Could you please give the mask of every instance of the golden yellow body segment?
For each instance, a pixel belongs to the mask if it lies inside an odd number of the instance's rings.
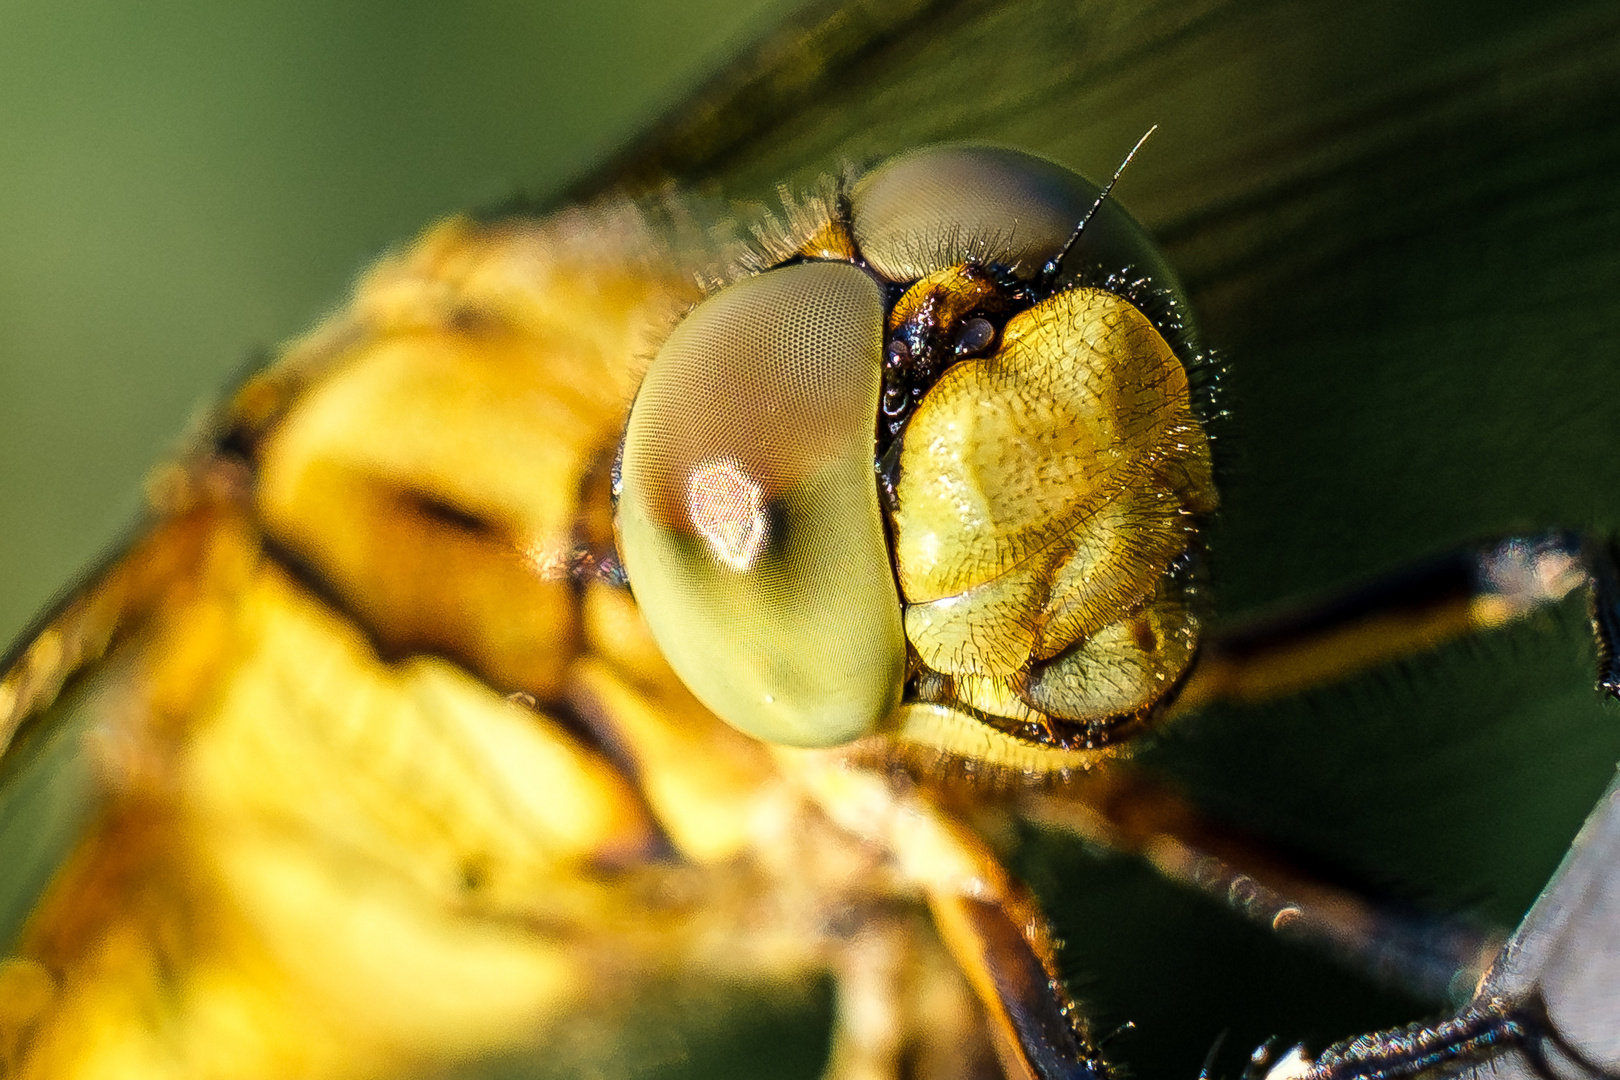
[[[658,703],[657,670],[615,666],[634,638],[602,603],[584,603],[568,581],[574,530],[589,527],[586,475],[616,432],[631,385],[626,359],[685,297],[678,279],[658,277],[636,217],[626,214],[501,231],[447,224],[367,278],[349,311],[240,392],[225,419],[253,441],[259,484],[244,484],[233,463],[205,457],[169,473],[157,553],[185,542],[194,557],[153,566],[139,551],[58,620],[67,637],[98,636],[103,662],[74,708],[95,710],[90,749],[109,789],[97,820],[36,910],[2,978],[29,988],[35,1008],[6,1019],[10,1074],[27,1077],[386,1076],[543,1039],[553,1021],[585,1003],[607,1007],[592,988],[618,946],[608,927],[664,931],[603,864],[634,862],[660,835],[646,807],[664,804],[663,829],[709,859],[729,840],[703,803],[736,796],[735,785],[709,784],[671,800],[650,784],[644,799],[618,769],[558,723],[515,700],[605,699],[675,723],[684,701]],[[310,572],[330,582],[335,596],[311,592]],[[740,754],[758,773],[764,756]]]
[[[981,841],[922,792],[847,767],[839,754],[771,749],[715,720],[670,671],[625,589],[592,560],[610,560],[609,469],[639,363],[697,292],[632,210],[507,226],[444,225],[367,276],[347,310],[238,391],[221,416],[221,441],[158,473],[154,531],[64,609],[4,681],[9,761],[26,761],[58,726],[75,724],[101,791],[93,815],[0,965],[0,1075],[34,1078],[366,1077],[415,1075],[492,1054],[536,1052],[559,1036],[604,1050],[647,980],[705,978],[800,983],[811,970],[842,971],[847,999],[889,1001],[893,1024],[875,1031],[852,1006],[833,1058],[850,1075],[883,1075],[925,1040],[954,1048],[936,1076],[1000,1055],[1016,1073],[1021,1052],[1005,1023],[986,1029],[966,978],[916,920],[882,921],[853,938],[826,934],[830,912],[879,898],[950,912],[963,894],[1011,903],[1049,964],[1042,923]],[[896,996],[871,950],[933,972],[928,985]]]

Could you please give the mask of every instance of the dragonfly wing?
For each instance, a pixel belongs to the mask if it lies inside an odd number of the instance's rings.
[[[103,669],[40,716],[40,734],[7,757],[0,784],[0,863],[7,871],[0,879],[0,946],[9,949],[57,868],[81,836],[103,798],[85,739],[97,719],[91,701],[118,679],[114,671]]]

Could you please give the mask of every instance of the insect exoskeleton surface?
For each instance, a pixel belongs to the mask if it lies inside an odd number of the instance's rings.
[[[1203,417],[1187,371],[1199,361],[1180,284],[1139,225],[1095,186],[1060,166],[1014,150],[941,146],[896,157],[798,215],[773,267],[725,286],[688,313],[655,356],[630,413],[619,462],[617,522],[623,562],[646,620],[673,667],[702,701],[733,726],[774,744],[826,748],[872,735],[996,764],[1040,772],[1090,763],[1161,714],[1194,660],[1200,630],[1199,522],[1217,506]]]

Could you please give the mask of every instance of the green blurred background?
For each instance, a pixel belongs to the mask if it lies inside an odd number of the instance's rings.
[[[41,605],[126,529],[138,510],[140,479],[233,373],[308,326],[343,298],[349,280],[378,253],[446,213],[524,193],[548,193],[643,126],[791,5],[790,0],[606,0],[591,5],[503,0],[326,3],[315,0],[240,0],[228,3],[8,0],[0,6],[0,507],[0,639],[9,640]]]

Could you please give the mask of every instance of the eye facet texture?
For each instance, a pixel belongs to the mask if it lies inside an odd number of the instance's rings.
[[[873,428],[878,402],[884,312],[880,290],[865,272],[843,263],[810,263],[777,269],[731,286],[699,306],[672,334],[654,360],[631,411],[623,449],[618,517],[621,549],[637,601],[667,660],[702,702],[736,728],[770,742],[804,747],[842,744],[872,730],[898,706],[905,661],[904,639],[873,472]]]

